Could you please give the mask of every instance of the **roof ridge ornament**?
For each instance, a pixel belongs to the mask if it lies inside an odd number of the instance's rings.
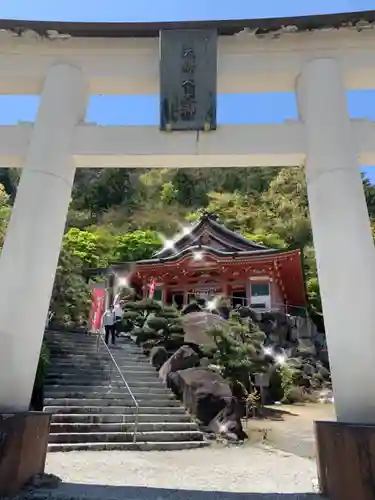
[[[219,219],[218,215],[213,212],[204,209],[201,211],[201,215],[200,218],[202,221],[207,220],[211,220],[217,222]]]

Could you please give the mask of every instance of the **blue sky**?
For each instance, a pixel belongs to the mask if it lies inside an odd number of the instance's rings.
[[[192,0],[188,1],[168,0],[139,0],[135,2],[120,0],[0,0],[0,18],[41,20],[102,21],[112,22],[131,21],[155,21],[276,17],[366,10],[375,9],[375,0],[307,0],[303,2],[295,0],[263,0],[259,2],[252,2],[244,0]],[[234,95],[218,96],[218,123],[250,123],[279,122],[287,118],[297,118],[297,110],[294,94],[261,94],[257,95]],[[87,120],[105,124],[151,125],[158,123],[158,96],[113,97],[109,96],[91,96]],[[0,124],[15,123],[19,120],[31,121],[35,117],[38,101],[37,96],[0,96]],[[361,118],[365,117],[375,120],[375,90],[348,93],[349,108],[352,117]],[[366,173],[375,184],[375,168],[366,168]]]

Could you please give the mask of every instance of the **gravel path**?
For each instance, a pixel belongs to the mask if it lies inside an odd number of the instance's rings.
[[[64,483],[60,488],[52,493],[53,498],[85,498],[105,500],[176,500],[296,500],[321,498],[313,494],[313,483],[316,478],[316,466],[312,461],[262,446],[242,447],[213,447],[194,450],[167,452],[85,452],[55,453],[48,455],[46,472],[55,474],[63,479]]]
[[[330,404],[306,404],[302,406],[294,405],[281,405],[277,407],[271,407],[273,411],[284,412],[279,415],[275,414],[273,419],[258,420],[250,419],[247,428],[250,437],[255,429],[267,429],[267,442],[272,446],[278,449],[301,457],[314,459],[316,455],[314,428],[314,421],[322,420],[327,421],[336,420],[334,406]]]

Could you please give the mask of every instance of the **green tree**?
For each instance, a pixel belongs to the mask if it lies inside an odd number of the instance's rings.
[[[207,202],[208,182],[207,177],[201,169],[197,169],[194,173],[186,169],[180,169],[175,172],[173,179],[173,185],[176,191],[176,201],[183,206],[196,208],[205,206]]]
[[[205,331],[212,338],[216,347],[208,353],[214,363],[219,367],[223,377],[229,381],[234,388],[239,385],[244,386],[248,392],[254,382],[254,374],[265,371],[270,362],[264,357],[262,350],[262,346],[266,336],[250,318],[243,318],[236,312],[232,312],[229,321],[222,326],[209,328]]]
[[[370,218],[375,221],[375,185],[371,183],[369,179],[363,174],[362,177],[363,185],[366,198],[367,206]]]
[[[13,202],[15,198],[16,193],[19,180],[19,170],[12,168],[0,168],[0,184],[4,185],[5,192],[9,195],[9,199]]]
[[[250,232],[255,229],[256,217],[257,212],[252,200],[250,197],[239,192],[219,192],[213,191],[208,193],[207,192],[208,201],[207,210],[217,215],[220,221],[230,229],[241,233],[246,232]],[[201,210],[197,210],[187,218],[194,221],[199,218]]]
[[[312,241],[312,236],[308,204],[305,173],[302,167],[296,168],[284,168],[280,170],[277,176],[271,182],[268,190],[264,193],[260,199],[257,221],[257,228],[262,229],[263,232],[276,234],[286,243],[288,247],[303,248]]]
[[[115,261],[126,262],[130,262],[150,258],[157,250],[161,248],[162,244],[160,237],[155,231],[145,230],[146,231],[140,230],[117,236],[116,240],[115,257]]]
[[[135,193],[136,179],[131,169],[115,168],[107,168],[103,169],[92,169],[89,171],[78,170],[76,177],[76,181],[73,190],[73,198],[72,209],[88,209],[93,214],[97,216],[111,207],[123,204],[126,200],[129,210],[133,201],[132,199]]]
[[[161,201],[166,204],[169,205],[175,201],[176,201],[177,195],[178,195],[178,191],[174,186],[172,181],[167,181],[169,182],[164,183],[162,187],[161,196]]]
[[[279,249],[283,249],[287,248],[287,244],[278,234],[270,232],[267,233],[260,230],[258,230],[254,233],[244,233],[243,235],[248,239],[254,242],[265,246],[269,248]]]
[[[66,326],[82,326],[86,325],[89,317],[89,312],[91,301],[91,297],[90,288],[83,276],[83,267],[82,262],[77,256],[73,254],[66,241],[64,241],[61,250],[53,288],[50,306],[50,310],[54,313],[54,320]]]
[[[76,228],[70,228],[64,237],[64,242],[71,253],[80,259],[84,269],[106,267],[111,260],[113,260],[113,254],[116,243],[115,237],[104,228],[97,228],[93,231],[83,230]]]
[[[307,282],[307,288],[309,299],[310,306],[312,310],[313,314],[314,313],[322,314],[322,307],[320,293],[320,289],[318,279],[315,275],[314,277],[309,278]]]
[[[7,193],[3,185],[0,183],[0,248],[2,248],[11,213],[10,197]]]

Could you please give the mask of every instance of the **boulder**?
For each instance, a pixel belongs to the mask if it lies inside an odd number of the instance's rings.
[[[323,365],[321,362],[317,362],[316,366],[319,373],[325,380],[329,380],[330,378],[330,373],[328,369],[324,366]]]
[[[199,306],[196,302],[192,302],[183,308],[181,312],[181,315],[185,315],[196,312],[203,312],[203,308]]]
[[[191,312],[182,316],[182,325],[185,332],[184,341],[198,345],[211,347],[215,347],[215,344],[210,336],[204,331],[208,328],[222,326],[227,322],[219,315],[204,311]]]
[[[241,412],[237,409],[237,405],[233,397],[231,403],[221,410],[213,419],[208,426],[208,431],[232,441],[243,440],[247,438],[246,434],[243,430],[241,420],[239,416]]]
[[[229,419],[237,421],[241,426],[240,419],[235,417],[235,412],[232,392],[230,386],[220,374],[207,368],[198,367],[170,373],[167,379],[168,386],[183,403],[186,409],[198,419],[203,426],[207,426],[227,407],[225,415],[220,419],[221,425]]]
[[[298,350],[299,352],[315,356],[316,354],[316,348],[314,344],[310,339],[306,338],[299,338],[298,341]]]
[[[183,345],[168,359],[164,363],[161,367],[159,371],[159,376],[165,384],[167,382],[167,378],[170,373],[176,372],[176,371],[194,367],[200,365],[200,358],[196,351],[189,346]]]
[[[211,363],[209,359],[210,358],[204,357],[203,356],[200,360],[200,366],[205,368],[209,367]]]
[[[153,346],[150,352],[150,364],[158,370],[159,370],[168,359],[168,354],[164,346]]]

